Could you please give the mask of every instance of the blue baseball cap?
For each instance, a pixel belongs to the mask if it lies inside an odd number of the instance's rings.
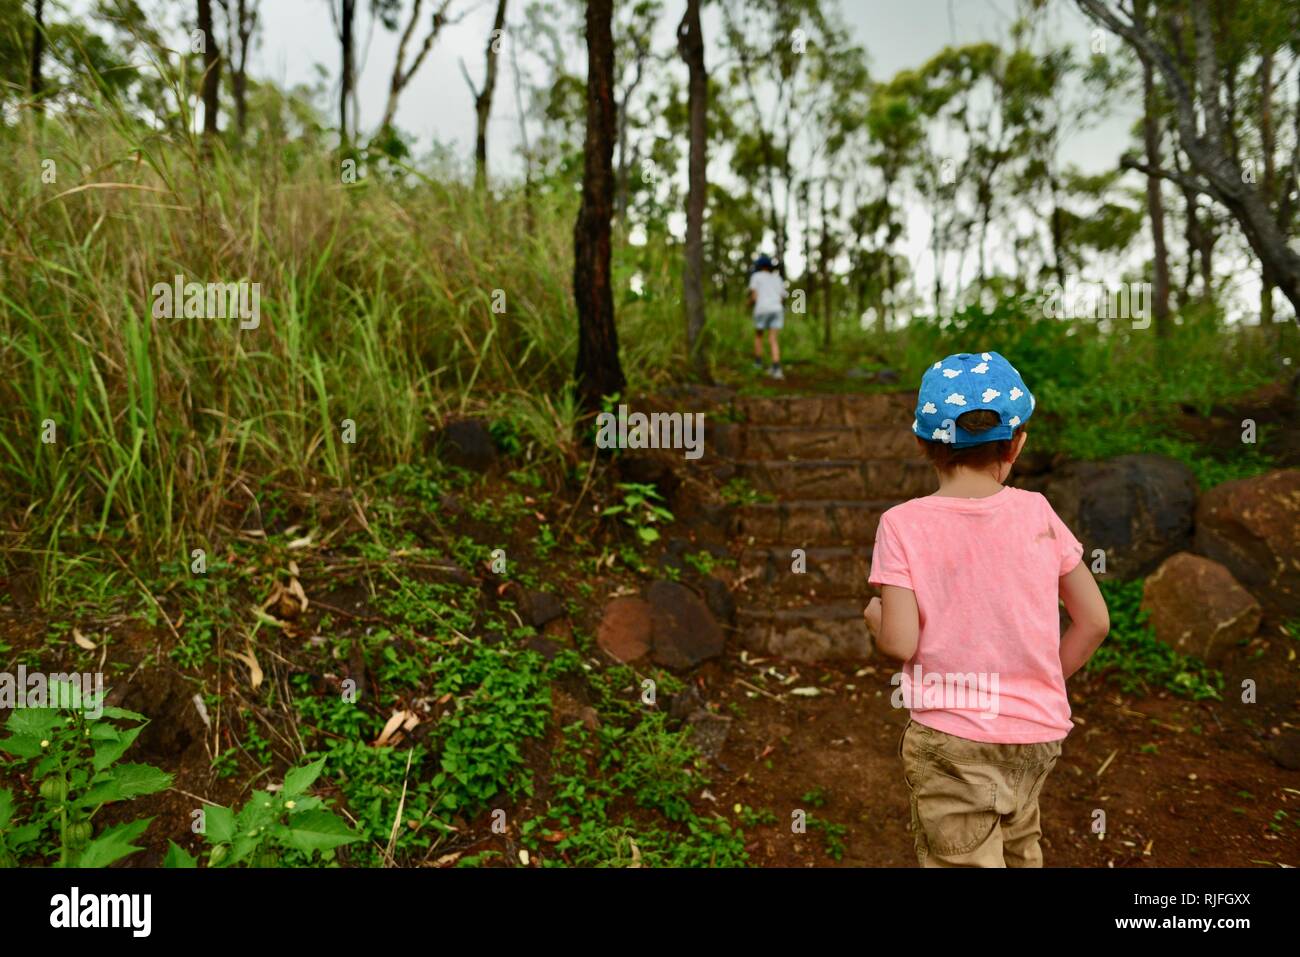
[[[762,254],[755,260],[754,267],[756,269],[764,269],[772,267],[774,264],[772,259],[767,254]]]
[[[1035,400],[1017,371],[1006,359],[996,352],[953,354],[934,364],[923,376],[912,430],[923,439],[964,447],[1012,438],[1016,428],[1029,420],[1034,410]],[[960,414],[978,409],[997,412],[1002,422],[989,430],[975,434],[966,431],[955,423]]]

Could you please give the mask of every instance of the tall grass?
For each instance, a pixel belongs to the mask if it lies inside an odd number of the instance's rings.
[[[0,198],[0,490],[8,546],[57,557],[72,535],[116,541],[145,555],[177,557],[182,540],[220,535],[222,508],[239,490],[270,482],[345,486],[424,454],[426,432],[450,415],[482,410],[515,415],[543,443],[559,444],[577,413],[565,396],[577,345],[570,282],[574,199],[566,191],[534,196],[530,212],[516,193],[490,198],[468,187],[431,181],[412,171],[365,170],[356,183],[343,183],[337,158],[322,149],[309,156],[268,147],[232,155],[219,145],[209,155],[187,135],[166,136],[101,114],[0,131],[15,176]],[[681,363],[680,308],[668,250],[619,244],[617,270],[640,272],[650,294],[618,303],[625,370],[633,386],[643,386]],[[261,326],[242,330],[237,319],[153,318],[152,287],[179,274],[189,282],[260,282]],[[57,182],[41,181],[45,159],[54,159]],[[355,423],[355,445],[344,442],[343,420]],[[42,423],[54,423],[55,442],[42,442]]]

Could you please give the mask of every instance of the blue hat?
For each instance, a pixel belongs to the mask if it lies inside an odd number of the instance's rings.
[[[765,254],[761,254],[756,260],[754,264],[754,269],[765,269],[773,266],[773,260]]]
[[[984,352],[977,354],[963,353],[951,355],[933,365],[923,376],[912,430],[921,438],[930,441],[941,441],[959,448],[1012,438],[1016,428],[1029,420],[1036,402],[1017,371],[1006,359],[996,352]],[[986,409],[999,413],[1001,424],[978,434],[968,432],[957,425],[956,420],[961,414],[978,409]]]

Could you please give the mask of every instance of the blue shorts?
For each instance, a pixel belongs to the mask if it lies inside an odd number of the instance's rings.
[[[756,332],[760,332],[767,329],[774,329],[778,330],[783,328],[783,312],[779,310],[760,313],[755,313],[753,318]]]

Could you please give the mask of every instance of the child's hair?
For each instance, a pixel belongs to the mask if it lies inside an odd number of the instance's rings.
[[[942,471],[949,471],[959,466],[982,469],[1007,461],[1011,455],[1014,439],[1026,429],[1023,423],[1015,428],[1012,439],[997,440],[964,447],[955,447],[947,443],[921,439],[926,456],[933,465]],[[969,433],[978,434],[1002,424],[998,412],[988,409],[975,409],[962,414],[956,418],[956,424]]]

